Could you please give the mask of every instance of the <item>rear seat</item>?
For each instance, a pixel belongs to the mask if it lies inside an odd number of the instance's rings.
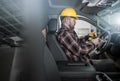
[[[9,81],[9,77],[11,69],[13,59],[15,51],[15,48],[7,47],[0,47],[0,81]]]

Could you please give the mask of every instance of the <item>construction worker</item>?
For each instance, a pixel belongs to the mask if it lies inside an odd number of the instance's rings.
[[[76,19],[78,19],[77,14],[75,9],[73,8],[67,7],[69,8],[65,8],[61,11],[60,15],[61,21],[61,27],[58,31],[57,36],[59,42],[62,48],[69,60],[74,61],[76,61],[83,60],[83,57],[84,55],[88,53],[91,49],[91,48],[86,47],[88,46],[84,46],[84,48],[82,48],[78,37],[75,31],[74,30],[75,25],[76,23]],[[86,57],[84,57],[84,59],[86,59],[87,62],[90,60]]]

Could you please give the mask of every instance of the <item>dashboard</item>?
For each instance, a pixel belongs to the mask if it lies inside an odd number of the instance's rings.
[[[115,59],[119,59],[120,57],[119,53],[120,47],[120,33],[112,33],[111,36],[111,41],[110,41],[112,45],[111,46],[110,53],[111,51],[111,56]]]

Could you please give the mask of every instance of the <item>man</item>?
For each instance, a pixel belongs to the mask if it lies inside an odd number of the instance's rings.
[[[82,47],[80,44],[79,38],[78,37],[75,31],[74,30],[74,25],[75,27],[77,17],[76,12],[73,8],[66,8],[62,10],[61,15],[61,27],[58,31],[57,35],[59,36],[57,36],[59,43],[60,43],[62,48],[70,61],[77,61],[84,60],[84,59],[88,61],[89,60],[85,57],[84,57],[91,49],[86,46]]]

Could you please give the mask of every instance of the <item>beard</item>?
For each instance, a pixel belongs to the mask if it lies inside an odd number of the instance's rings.
[[[75,25],[70,25],[70,29],[74,30]]]

